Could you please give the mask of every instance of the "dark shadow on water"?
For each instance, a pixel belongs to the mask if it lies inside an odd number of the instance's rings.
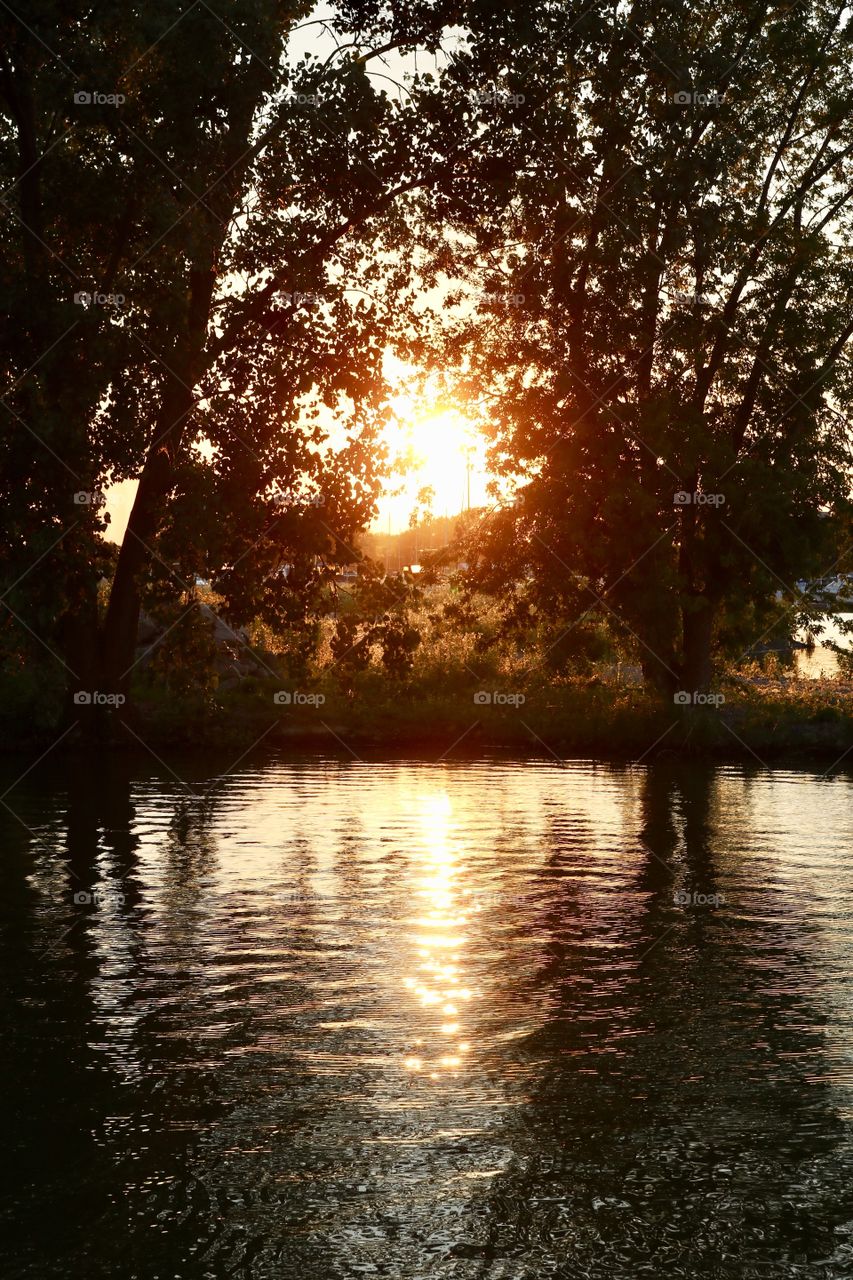
[[[2,818],[5,890],[0,908],[3,1022],[15,1032],[2,1040],[4,1095],[15,1099],[14,1115],[6,1127],[2,1178],[4,1257],[17,1259],[10,1276],[95,1275],[172,1274],[176,1242],[148,1229],[143,1240],[135,1216],[167,1170],[188,1217],[211,1211],[203,1191],[187,1175],[193,1136],[216,1122],[223,1112],[214,1071],[206,1069],[199,1043],[190,1033],[177,1039],[148,1012],[160,978],[144,937],[145,914],[139,868],[140,843],[134,788],[164,787],[172,812],[165,848],[168,951],[191,966],[193,912],[200,882],[216,853],[208,827],[212,806],[205,769],[188,764],[186,788],[144,761],[121,754],[92,763],[76,756],[49,761],[10,791]],[[192,1025],[192,1000],[188,990],[174,1023]],[[188,1238],[177,1249],[178,1256],[199,1243]]]
[[[636,911],[624,933],[633,937],[627,951],[614,958],[594,945],[555,949],[541,976],[557,996],[553,1016],[525,1048],[546,1065],[533,1097],[513,1117],[511,1168],[494,1182],[481,1228],[457,1253],[481,1264],[476,1274],[628,1280],[635,1276],[835,1278],[848,1273],[853,1255],[853,1144],[827,1057],[820,996],[803,989],[800,944],[808,944],[808,922],[753,917],[749,903],[714,903],[720,897],[717,840],[721,820],[718,769],[667,763],[650,768],[643,783],[637,834],[648,854],[632,889]],[[550,936],[559,939],[575,921],[577,906],[566,898],[547,920]],[[566,847],[554,849],[552,862],[573,856]]]

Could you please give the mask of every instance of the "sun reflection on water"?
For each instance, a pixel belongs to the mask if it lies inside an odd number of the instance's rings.
[[[458,1074],[471,1047],[459,1009],[475,996],[464,980],[463,958],[466,942],[464,928],[468,918],[462,906],[465,890],[461,882],[464,869],[461,859],[464,847],[454,833],[452,805],[448,794],[441,792],[423,799],[421,812],[422,858],[416,872],[414,888],[419,907],[413,922],[416,932],[412,945],[415,974],[404,977],[404,986],[415,998],[420,1006],[419,1029],[422,1033],[412,1042],[418,1051],[406,1057],[404,1064],[407,1071],[427,1073],[430,1079],[439,1079],[442,1073]]]

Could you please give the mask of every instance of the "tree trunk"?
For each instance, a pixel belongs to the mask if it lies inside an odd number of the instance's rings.
[[[84,738],[92,738],[96,736],[99,715],[96,697],[98,690],[99,676],[96,645],[92,642],[98,631],[98,608],[97,581],[93,574],[86,574],[85,579],[76,585],[76,603],[62,619],[60,633],[62,652],[67,674],[65,699],[61,714],[60,726],[67,729],[76,724],[77,730]]]
[[[645,684],[655,690],[666,702],[671,703],[678,686],[678,681],[674,672],[675,658],[669,664],[651,653],[644,653],[641,662],[643,676]]]
[[[173,477],[173,453],[180,445],[180,416],[185,416],[192,404],[192,395],[180,387],[188,404],[179,409],[179,396],[175,393],[165,397],[155,433],[155,439],[142,473],[119,554],[100,642],[100,665],[106,691],[127,698],[134,664],[140,611],[140,577],[146,565],[161,521],[164,503]],[[161,424],[171,420],[175,433],[168,445],[165,438],[168,434]]]
[[[692,696],[706,694],[709,690],[713,672],[712,649],[714,610],[710,601],[705,598],[693,598],[697,607],[682,611],[683,638],[682,642],[681,689]]]
[[[151,554],[171,486],[182,443],[195,402],[194,390],[203,368],[205,342],[216,275],[214,250],[209,248],[207,261],[191,272],[187,333],[181,350],[174,353],[169,363],[170,370],[147,459],[141,477],[120,551],[100,643],[100,662],[104,683],[108,691],[128,699],[135,654],[140,608],[140,578]]]

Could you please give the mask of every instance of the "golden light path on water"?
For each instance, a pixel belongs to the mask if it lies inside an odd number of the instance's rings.
[[[464,984],[464,967],[465,928],[468,918],[463,912],[458,859],[460,845],[453,832],[451,800],[445,791],[422,800],[420,819],[426,845],[422,872],[417,881],[417,894],[425,909],[415,922],[419,931],[414,942],[415,974],[404,977],[404,986],[419,1003],[425,1014],[424,1034],[414,1039],[419,1052],[406,1058],[405,1067],[412,1072],[427,1070],[432,1079],[438,1079],[440,1070],[458,1071],[471,1046],[464,1038],[464,1009],[475,993]]]

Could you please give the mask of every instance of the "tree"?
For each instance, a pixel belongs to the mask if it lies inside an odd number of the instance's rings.
[[[6,647],[11,633],[65,667],[69,690],[126,691],[133,662],[142,585],[152,573],[172,574],[178,590],[197,570],[209,573],[237,619],[260,609],[293,618],[371,514],[380,457],[372,443],[383,402],[382,357],[390,334],[405,314],[408,282],[401,199],[443,171],[434,123],[375,86],[366,71],[375,53],[436,48],[449,5],[344,6],[321,22],[301,0],[217,0],[189,6],[168,0],[118,6],[38,0],[21,20],[7,8],[0,15],[0,152],[8,217],[3,234],[3,429],[0,482],[8,542],[0,561]],[[102,621],[96,605],[105,525],[101,499],[105,486],[130,477],[139,484]],[[286,561],[303,567],[271,587],[270,574]],[[317,31],[333,34],[330,54],[310,42]],[[373,251],[379,224],[394,257]]]
[[[467,281],[449,300],[461,304],[450,336],[442,319],[432,355],[456,367],[462,394],[477,404],[493,435],[492,465],[519,487],[479,529],[477,584],[507,594],[512,609],[564,616],[569,626],[596,612],[637,642],[647,677],[669,696],[706,691],[719,639],[751,617],[757,637],[779,590],[807,613],[792,584],[832,570],[835,535],[849,509],[851,442],[846,412],[852,389],[847,349],[853,330],[853,88],[849,76],[852,23],[846,7],[815,0],[780,6],[749,2],[688,9],[674,3],[544,3],[472,6],[467,48],[454,59],[452,89],[481,164],[429,199],[446,224],[430,237],[432,283]]]

